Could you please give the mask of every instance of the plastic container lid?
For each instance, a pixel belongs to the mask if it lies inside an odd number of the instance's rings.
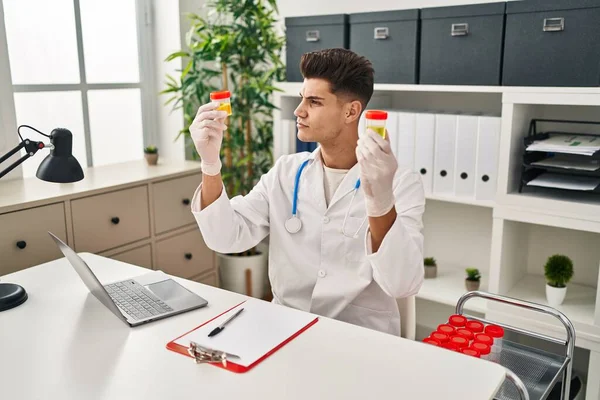
[[[440,346],[441,344],[439,340],[429,337],[424,339],[423,338],[423,342],[429,344],[437,346]]]
[[[465,347],[467,347],[469,344],[469,340],[464,337],[460,336],[453,336],[450,340],[450,342],[454,344],[460,348]]]
[[[454,336],[456,333],[456,329],[452,326],[448,324],[440,324],[437,329],[438,332],[444,333],[450,336]]]
[[[475,333],[480,333],[484,331],[484,324],[478,321],[468,321],[465,326],[467,327],[465,328]]]
[[[231,97],[230,91],[225,90],[225,91],[210,92],[210,99],[213,100],[218,100],[227,99]]]
[[[479,351],[480,355],[486,355],[490,353],[491,349],[489,345],[484,343],[476,342],[470,346],[471,348],[476,350]]]
[[[488,334],[478,333],[480,334],[476,334],[475,337],[474,341],[477,342],[487,344],[490,346],[493,344],[493,340],[491,336],[487,335]]]
[[[432,338],[437,340],[441,343],[449,342],[450,338],[447,334],[439,332],[432,332],[430,336]]]
[[[478,350],[471,348],[462,348],[460,351],[461,353],[478,358],[480,358],[480,354]]]
[[[463,328],[460,328],[456,330],[456,335],[464,337],[469,340],[473,340],[474,338],[474,333],[471,331],[467,329]]]
[[[458,346],[455,344],[451,342],[447,342],[442,344],[441,343],[441,347],[446,349],[454,351],[458,351]]]
[[[464,327],[467,321],[467,320],[464,316],[460,315],[451,315],[449,319],[449,324],[456,327]]]
[[[485,334],[486,334],[494,338],[502,338],[504,335],[504,330],[502,327],[495,325],[487,325],[485,329]]]
[[[388,114],[388,113],[384,111],[374,110],[369,110],[371,111],[366,111],[365,115],[366,119],[379,120],[387,120]]]

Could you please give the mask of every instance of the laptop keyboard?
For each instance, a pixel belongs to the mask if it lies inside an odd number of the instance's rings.
[[[158,315],[174,310],[172,308],[155,296],[141,285],[134,281],[123,281],[104,286],[110,296],[118,306],[135,319],[139,320]]]

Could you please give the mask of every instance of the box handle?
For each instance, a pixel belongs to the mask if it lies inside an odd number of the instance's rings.
[[[309,31],[306,31],[306,41],[309,42],[318,42],[320,39],[320,35],[319,30],[313,30]]]
[[[374,39],[377,40],[385,40],[385,39],[389,38],[389,28],[387,27],[377,27],[375,28],[374,29]]]
[[[564,23],[564,18],[560,17],[562,18],[545,18],[544,20],[543,31],[546,32],[555,32],[564,31],[565,26]]]
[[[464,36],[468,35],[469,31],[469,24],[467,23],[460,23],[456,24],[452,24],[451,31],[451,35],[454,36]]]

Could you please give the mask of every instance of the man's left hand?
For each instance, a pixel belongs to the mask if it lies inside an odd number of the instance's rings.
[[[360,170],[360,174],[361,184],[364,190],[367,213],[368,217],[379,217],[387,214],[395,206],[395,197],[393,191],[393,179],[398,167],[397,161],[392,152],[389,139],[389,135],[386,130],[385,139],[371,130],[367,130],[367,134],[358,140],[358,145],[356,149],[356,154]]]

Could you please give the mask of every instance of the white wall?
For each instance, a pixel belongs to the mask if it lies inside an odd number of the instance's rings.
[[[329,14],[350,13],[393,10],[458,5],[481,3],[489,3],[498,2],[498,0],[392,0],[305,0],[301,1],[293,0],[280,0],[277,2],[281,17],[302,16]]]
[[[180,74],[176,69],[181,69],[181,59],[176,59],[168,63],[164,61],[168,55],[181,49],[182,45],[180,31],[180,9],[179,2],[170,0],[153,0],[152,4],[153,10],[153,28],[155,87],[158,93],[165,89],[166,74],[176,77]],[[169,95],[162,95],[156,94],[158,145],[161,159],[172,161],[184,160],[185,156],[183,138],[175,139],[179,131],[184,127],[183,110],[172,110],[172,104],[165,105]]]

